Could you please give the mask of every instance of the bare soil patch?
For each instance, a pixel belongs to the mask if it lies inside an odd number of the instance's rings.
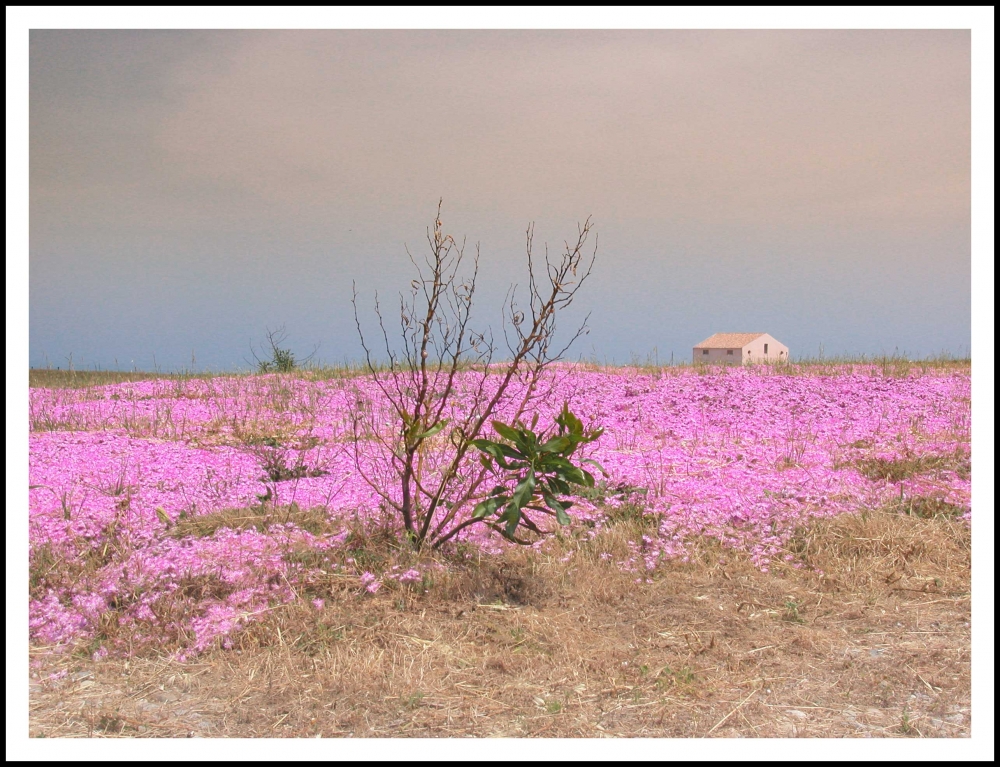
[[[791,544],[800,568],[786,564],[761,573],[742,557],[706,544],[690,562],[672,562],[650,575],[621,572],[598,554],[642,535],[638,523],[625,521],[589,542],[567,540],[543,552],[516,550],[496,558],[454,565],[430,587],[389,589],[363,596],[333,583],[322,611],[306,599],[273,611],[234,640],[232,650],[213,650],[183,664],[161,657],[100,660],[33,647],[30,686],[30,734],[34,737],[821,737],[968,737],[970,732],[970,533],[967,525],[946,515],[920,516],[885,510],[812,522]]]

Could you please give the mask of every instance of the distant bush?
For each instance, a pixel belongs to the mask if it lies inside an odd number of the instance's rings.
[[[261,352],[263,356],[258,356],[251,346],[251,352],[254,358],[258,373],[262,374],[271,373],[285,373],[292,372],[298,368],[301,363],[297,361],[292,351],[282,346],[287,338],[286,327],[282,326],[274,330],[266,329],[266,343],[261,345]],[[316,350],[307,357],[300,362],[309,362]]]

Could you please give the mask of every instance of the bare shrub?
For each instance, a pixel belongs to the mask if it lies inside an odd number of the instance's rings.
[[[392,345],[377,295],[374,303],[387,358],[378,363],[358,320],[358,295],[354,294],[355,321],[377,397],[358,387],[354,421],[354,445],[357,469],[387,507],[398,513],[408,538],[417,546],[438,546],[452,538],[484,493],[482,488],[490,474],[489,466],[477,462],[472,447],[496,413],[503,410],[515,424],[545,393],[541,375],[586,331],[586,318],[563,346],[555,346],[556,317],[569,306],[591,271],[597,252],[584,255],[592,225],[589,218],[579,227],[575,242],[567,242],[559,260],[550,260],[546,247],[543,276],[533,249],[533,224],[527,228],[528,302],[523,309],[516,300],[516,285],[509,288],[503,312],[503,336],[510,357],[500,358],[498,345],[489,329],[478,331],[470,324],[480,255],[477,244],[470,276],[458,275],[466,254],[465,245],[443,230],[440,201],[433,226],[426,231],[429,251],[422,264],[406,249],[417,273],[408,296],[400,295],[401,347]]]

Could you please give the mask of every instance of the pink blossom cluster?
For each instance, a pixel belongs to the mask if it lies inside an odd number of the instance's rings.
[[[29,539],[34,572],[56,571],[67,563],[97,563],[38,594],[30,602],[30,631],[36,642],[63,646],[93,637],[112,611],[119,631],[137,642],[171,632],[195,653],[226,638],[269,609],[294,599],[311,573],[287,553],[294,549],[340,549],[347,534],[315,535],[288,522],[263,531],[221,528],[209,535],[173,535],[182,520],[224,510],[245,509],[261,503],[323,509],[331,520],[384,521],[384,503],[363,477],[380,479],[394,498],[388,456],[356,429],[354,418],[363,407],[388,435],[398,429],[377,389],[367,377],[315,381],[274,375],[179,381],[151,381],[77,390],[30,390]],[[850,513],[903,497],[936,498],[971,513],[971,477],[954,467],[969,457],[971,381],[967,370],[938,370],[907,376],[886,376],[875,366],[847,366],[824,374],[768,368],[644,371],[631,369],[591,370],[565,365],[549,375],[546,395],[538,400],[539,426],[550,424],[565,400],[584,422],[607,430],[586,452],[608,471],[597,490],[572,508],[573,521],[595,533],[625,511],[658,515],[659,526],[631,544],[631,553],[619,565],[646,578],[666,559],[685,556],[688,540],[709,535],[731,548],[749,552],[761,569],[780,556],[792,531],[811,517]],[[950,457],[898,482],[870,478],[861,469],[865,461]],[[388,581],[411,583],[422,579],[419,569],[382,575],[360,572],[361,587],[372,594]],[[495,552],[506,545],[481,524],[462,532],[462,541]],[[456,420],[468,409],[476,375],[469,372],[448,415]],[[447,455],[447,430],[429,442],[428,467]],[[510,417],[509,404],[496,414],[499,421]],[[268,477],[275,466],[289,471]]]
[[[390,572],[388,575],[389,578],[400,583],[413,583],[420,582],[424,576],[418,568],[410,568],[402,572]],[[395,566],[391,569],[394,571],[399,569],[399,566]]]
[[[366,571],[361,574],[360,581],[367,592],[374,594],[381,588],[381,581],[373,573]]]

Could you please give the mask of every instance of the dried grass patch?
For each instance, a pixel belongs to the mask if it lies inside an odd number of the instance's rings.
[[[970,734],[970,535],[966,524],[941,515],[929,518],[882,511],[815,521],[794,538],[794,551],[805,567],[782,564],[765,573],[709,541],[696,548],[690,562],[668,562],[645,584],[596,553],[622,546],[636,532],[624,524],[601,532],[590,547],[565,538],[542,551],[515,550],[498,557],[456,557],[424,583],[388,585],[375,595],[361,595],[343,581],[324,584],[325,606],[319,611],[306,598],[272,611],[235,638],[233,650],[214,650],[182,665],[164,658],[94,661],[32,649],[31,735],[50,737],[180,737],[192,735],[246,737],[491,737],[794,737],[958,737]]]
[[[960,446],[951,453],[937,455],[931,454],[918,455],[910,453],[893,458],[867,458],[857,461],[858,470],[865,476],[874,481],[883,480],[896,483],[916,475],[933,472],[948,471],[954,472],[961,479],[968,479],[971,475],[971,457],[967,448]]]
[[[302,508],[294,502],[287,505],[273,505],[265,502],[260,505],[222,510],[205,514],[181,516],[170,528],[169,534],[176,538],[193,537],[209,537],[221,529],[266,531],[272,526],[292,523],[301,529],[316,535],[328,534],[338,531],[341,524],[331,520],[327,510],[322,507]]]

